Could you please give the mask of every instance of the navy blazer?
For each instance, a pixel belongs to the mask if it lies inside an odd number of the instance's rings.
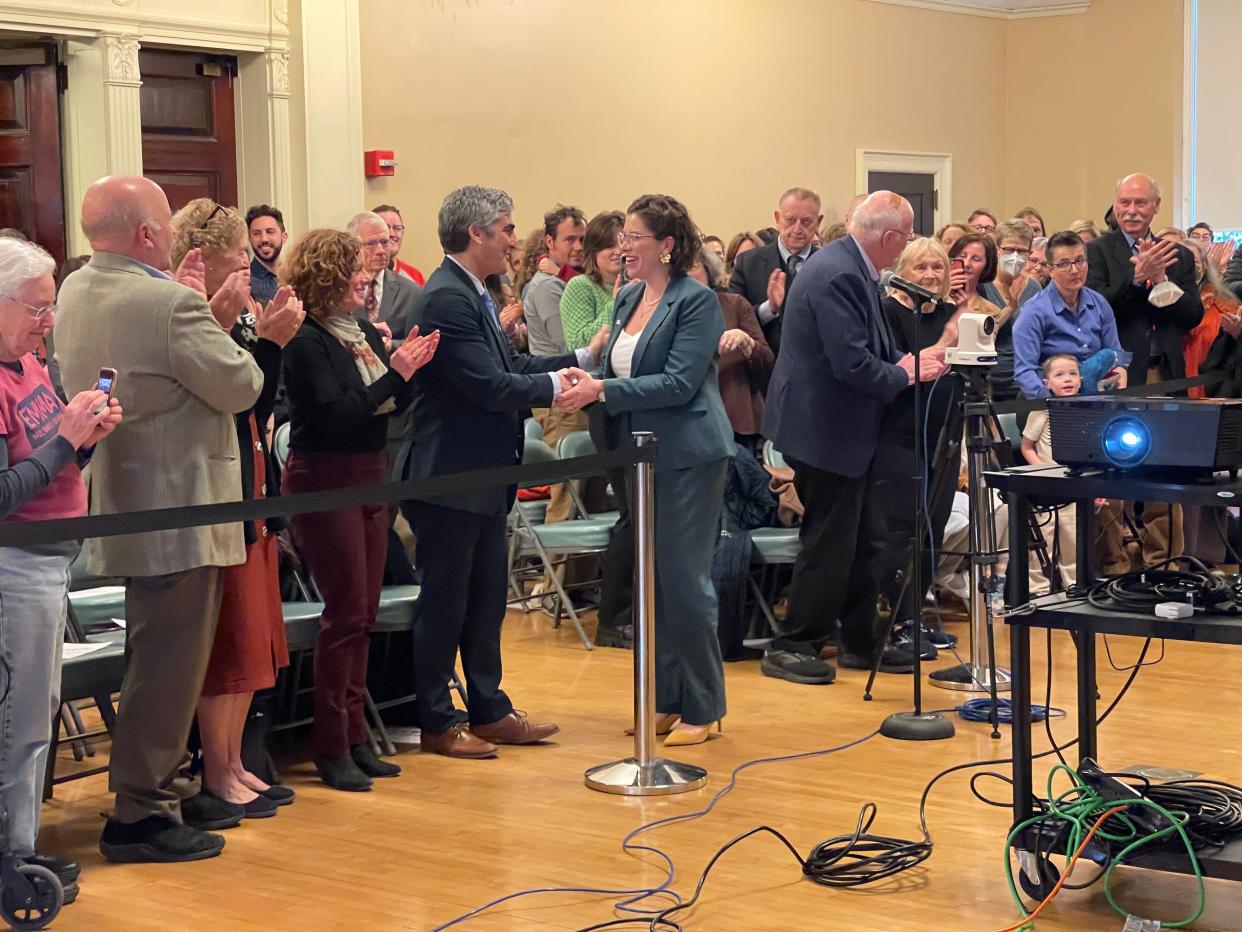
[[[762,431],[782,454],[816,468],[848,477],[861,477],[869,467],[875,451],[885,406],[909,384],[905,371],[893,364],[900,358],[880,305],[878,284],[871,279],[862,253],[851,236],[833,241],[810,257],[796,278],[782,314],[784,347],[776,362],[767,397]]]
[[[1088,269],[1086,285],[1102,294],[1114,311],[1121,348],[1133,354],[1128,370],[1128,385],[1141,385],[1147,382],[1151,344],[1153,340],[1165,357],[1165,365],[1172,379],[1185,377],[1182,339],[1202,320],[1203,308],[1196,279],[1194,258],[1187,247],[1178,245],[1178,261],[1166,271],[1168,279],[1183,290],[1183,294],[1175,303],[1159,309],[1148,302],[1151,287],[1133,282],[1132,252],[1123,232],[1117,229],[1087,243]]]
[[[597,446],[614,449],[631,443],[630,432],[651,431],[658,439],[656,471],[682,469],[733,456],[734,444],[732,429],[719,393],[716,356],[725,325],[717,294],[687,275],[671,278],[661,301],[635,345],[630,378],[616,378],[611,362],[612,349],[646,289],[640,282],[626,287],[617,297],[609,343],[598,374],[604,381],[606,419],[593,418]]]
[[[547,373],[578,364],[576,356],[535,357],[518,355],[501,332],[466,272],[447,257],[418,294],[411,317],[423,335],[439,329],[441,338],[435,357],[414,375],[414,399],[409,428],[394,470],[395,478],[430,477],[472,470],[515,465],[521,461],[524,447],[522,424],[526,408],[550,406],[555,391]],[[425,501],[445,507],[491,516],[507,514],[517,490],[512,486],[477,489]]]

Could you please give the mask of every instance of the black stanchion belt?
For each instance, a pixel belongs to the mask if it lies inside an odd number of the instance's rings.
[[[1156,383],[1132,386],[1106,394],[1125,397],[1142,397],[1160,395],[1169,395],[1193,387],[1215,385],[1226,380],[1227,376],[1222,373],[1212,373]],[[997,402],[990,403],[992,411],[997,414],[1009,413],[1022,414],[1047,408],[1047,399],[1016,399],[1011,401]]]
[[[0,522],[0,546],[25,546],[76,539],[106,537],[161,530],[178,529],[326,511],[365,504],[433,499],[473,489],[510,486],[529,487],[602,474],[606,471],[654,461],[656,444],[639,447],[632,445],[607,453],[543,463],[486,469],[435,477],[286,495],[275,498],[168,508],[32,522]]]

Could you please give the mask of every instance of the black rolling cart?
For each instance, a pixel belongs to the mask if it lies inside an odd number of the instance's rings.
[[[1064,593],[1038,600],[1032,612],[1005,617],[1010,632],[1012,679],[1013,806],[1015,826],[1033,816],[1030,629],[1061,629],[1071,631],[1077,648],[1078,759],[1097,759],[1096,635],[1110,635],[1242,645],[1242,615],[1196,613],[1183,620],[1106,611],[1087,604],[1085,600],[1068,600]],[[1228,477],[1197,483],[1166,482],[1100,471],[1075,474],[1062,466],[1020,468],[985,474],[988,485],[1004,494],[1007,502],[1010,552],[1007,599],[1009,606],[1026,605],[1029,600],[1028,562],[1028,518],[1033,500],[1073,502],[1077,518],[1077,563],[1079,584],[1094,580],[1089,542],[1094,540],[1094,499],[1104,498],[1216,507],[1242,505],[1242,482]],[[1218,848],[1202,849],[1196,853],[1204,876],[1242,881],[1242,838]],[[1186,852],[1155,850],[1126,859],[1131,866],[1181,873],[1192,873]],[[1022,835],[1015,839],[1014,847],[1025,852],[1035,850],[1036,840]]]

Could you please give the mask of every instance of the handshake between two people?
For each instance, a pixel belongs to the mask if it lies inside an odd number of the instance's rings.
[[[575,367],[558,370],[556,374],[561,383],[561,390],[554,400],[554,407],[570,411],[577,411],[590,404],[599,400],[604,387],[603,382],[584,370]]]
[[[923,350],[919,353],[918,366],[919,379],[924,382],[934,380],[944,373],[948,367],[945,361],[945,345],[938,344]],[[896,365],[906,373],[907,385],[913,385],[915,380],[915,358],[913,354],[908,353],[897,361]]]
[[[561,390],[554,400],[554,406],[563,410],[577,411],[589,404],[599,400],[603,389],[603,382],[581,368],[569,367],[555,372],[561,384]],[[595,360],[601,360],[606,349],[611,331],[609,325],[603,325],[591,339],[587,348]]]

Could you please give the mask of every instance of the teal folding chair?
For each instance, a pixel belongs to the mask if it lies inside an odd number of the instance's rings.
[[[533,503],[516,503],[511,513],[510,562],[510,584],[515,597],[509,603],[529,603],[530,597],[523,589],[515,568],[518,561],[529,557],[534,563],[534,575],[550,579],[555,597],[554,624],[559,626],[562,611],[568,615],[579,635],[585,649],[590,650],[593,646],[555,568],[575,557],[601,553],[607,548],[610,532],[617,519],[616,513],[576,518],[551,524],[543,523],[532,510],[521,507]],[[543,441],[526,440],[523,463],[550,462],[557,458]]]
[[[588,431],[575,431],[563,436],[557,445],[557,457],[563,460],[595,455],[598,451]],[[583,518],[612,518],[614,522],[619,516],[618,511],[590,512],[584,504],[579,491],[578,484],[581,480],[572,480],[569,484],[570,495],[577,515]]]

